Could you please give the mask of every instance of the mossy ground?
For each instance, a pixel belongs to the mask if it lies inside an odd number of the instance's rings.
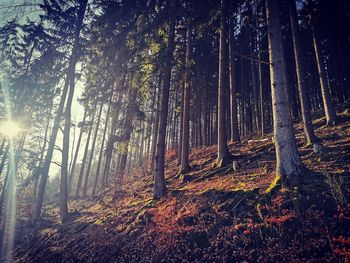
[[[185,182],[176,176],[179,169],[173,156],[168,156],[166,164],[166,173],[168,192],[166,197],[157,201],[152,200],[152,189],[151,177],[136,169],[125,179],[122,196],[114,201],[112,188],[97,200],[75,200],[70,203],[70,209],[80,212],[70,218],[64,225],[60,224],[57,204],[49,204],[44,208],[46,220],[38,229],[30,229],[23,223],[26,218],[25,208],[21,208],[17,245],[14,255],[16,262],[271,262],[340,262],[350,260],[350,186],[350,122],[345,111],[343,121],[333,127],[321,127],[325,121],[323,117],[314,121],[316,135],[321,138],[326,149],[321,155],[313,153],[312,147],[303,147],[302,127],[300,123],[295,124],[298,145],[303,164],[314,173],[303,175],[300,190],[300,211],[295,211],[293,201],[295,197],[292,190],[270,186],[275,177],[275,159],[274,146],[270,135],[263,139],[253,136],[244,139],[238,143],[231,143],[229,147],[240,167],[234,172],[231,165],[214,169],[216,146],[203,147],[192,149],[190,157],[192,171],[187,174],[191,179]],[[271,191],[266,192],[271,187]]]

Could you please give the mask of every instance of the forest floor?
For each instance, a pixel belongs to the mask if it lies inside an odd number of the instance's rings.
[[[45,208],[45,220],[39,228],[34,229],[22,226],[17,232],[18,240],[15,252],[15,262],[271,262],[350,262],[350,112],[344,108],[337,111],[342,118],[339,124],[333,127],[323,127],[325,120],[321,117],[313,119],[317,134],[323,141],[324,151],[316,154],[311,147],[303,147],[302,124],[295,123],[299,152],[304,164],[314,173],[304,172],[299,201],[293,199],[294,194],[288,190],[277,187],[267,193],[268,188],[275,177],[275,153],[271,133],[262,140],[257,136],[242,139],[240,143],[230,143],[229,148],[239,165],[238,169],[234,170],[232,165],[221,168],[214,168],[217,146],[193,148],[190,157],[192,169],[185,183],[177,177],[178,167],[172,153],[167,153],[166,172],[168,192],[166,197],[158,201],[152,201],[153,185],[151,175],[141,171],[136,171],[127,178],[117,200],[113,200],[114,189],[109,189],[97,200],[87,200],[71,201],[70,208],[77,211],[66,224],[59,223],[59,212],[57,204],[48,204]]]

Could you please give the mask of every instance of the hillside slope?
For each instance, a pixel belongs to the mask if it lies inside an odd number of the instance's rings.
[[[232,143],[228,146],[239,164],[238,170],[231,166],[218,169],[212,167],[215,160],[216,146],[204,147],[193,149],[190,156],[192,171],[185,179],[177,177],[178,168],[174,159],[168,154],[166,173],[168,188],[168,197],[156,202],[151,199],[153,187],[151,175],[137,170],[126,179],[123,189],[119,190],[117,200],[113,200],[114,189],[108,189],[98,201],[84,200],[70,202],[70,208],[77,211],[65,225],[60,224],[57,204],[51,204],[46,207],[46,220],[39,229],[34,230],[24,226],[18,233],[18,245],[15,252],[15,262],[273,262],[349,262],[350,258],[350,158],[350,120],[345,110],[342,121],[335,127],[321,127],[324,122],[322,118],[315,120],[316,134],[322,139],[325,150],[317,154],[310,147],[306,148],[302,147],[302,128],[300,124],[296,125],[297,137],[300,154],[305,166],[316,173],[306,173],[302,184],[299,211],[294,209],[296,203],[293,198],[294,194],[288,190],[276,188],[266,194],[266,190],[274,179],[275,160],[274,149],[271,134],[264,139],[255,137],[245,138],[239,143]]]

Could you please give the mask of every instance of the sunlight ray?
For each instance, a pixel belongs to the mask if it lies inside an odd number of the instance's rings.
[[[14,147],[15,135],[19,133],[19,128],[12,120],[12,106],[10,93],[8,85],[5,79],[1,76],[1,87],[5,102],[6,111],[7,117],[7,121],[1,125],[0,132],[4,132],[7,137],[9,141],[9,156],[8,175],[8,179],[6,187],[4,191],[6,190],[4,206],[4,214],[3,218],[4,228],[4,233],[2,242],[1,247],[1,256],[0,258],[2,262],[11,262],[13,248],[14,248],[15,229],[16,221],[16,192],[17,188],[16,179],[16,172],[15,151]],[[7,125],[7,128],[4,126]]]

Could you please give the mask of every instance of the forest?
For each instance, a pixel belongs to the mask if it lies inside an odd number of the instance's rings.
[[[0,0],[0,262],[97,262],[350,262],[350,2],[346,0],[333,1],[327,0]]]

